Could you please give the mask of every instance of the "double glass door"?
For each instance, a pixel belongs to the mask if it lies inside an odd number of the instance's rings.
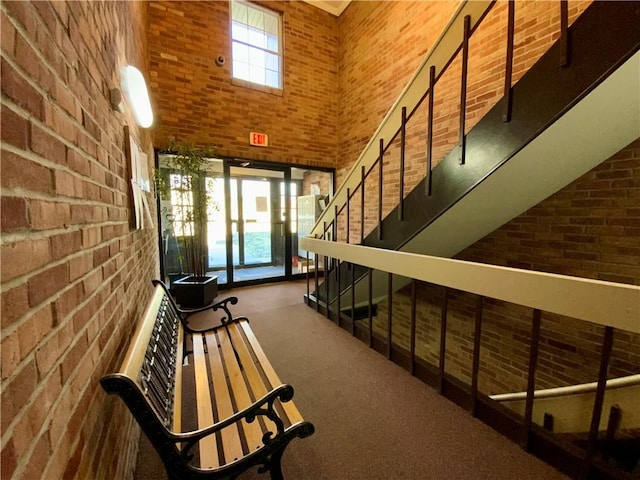
[[[287,244],[291,236],[286,219],[287,214],[282,207],[285,199],[281,197],[279,193],[283,186],[287,172],[276,170],[254,169],[244,167],[230,166],[229,171],[230,208],[226,212],[228,217],[226,224],[231,243],[231,259],[227,262],[231,268],[234,282],[246,281],[288,276],[292,273],[287,271]]]
[[[205,181],[209,199],[207,207],[207,222],[202,228],[206,231],[208,274],[217,276],[219,285],[227,286],[293,278],[300,273],[298,241],[298,197],[306,192],[315,191],[314,198],[324,196],[318,193],[322,183],[329,191],[332,186],[332,172],[228,159],[211,159],[209,173]],[[163,255],[163,268],[165,277],[178,276],[182,271],[180,247],[189,231],[181,220],[180,209],[189,204],[189,192],[171,190],[168,198],[161,201],[160,214]],[[171,172],[165,169],[170,185],[179,185]],[[161,173],[163,162],[160,154],[159,163]]]

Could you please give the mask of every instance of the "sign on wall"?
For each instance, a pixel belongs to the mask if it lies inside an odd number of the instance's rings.
[[[153,222],[147,198],[144,192],[150,192],[150,184],[148,164],[148,156],[140,148],[134,137],[130,132],[128,126],[124,126],[125,138],[125,153],[128,160],[131,178],[132,194],[132,204],[134,212],[133,219],[136,230],[137,229],[145,228],[145,218],[149,225],[153,225]]]
[[[268,145],[268,135],[264,133],[254,132],[250,132],[249,136],[250,140],[250,145],[255,146],[267,147]]]

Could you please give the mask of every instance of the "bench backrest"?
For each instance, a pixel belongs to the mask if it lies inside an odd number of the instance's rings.
[[[145,311],[138,325],[118,373],[104,376],[100,383],[110,393],[119,393],[128,404],[126,396],[134,386],[140,391],[132,393],[142,396],[161,424],[169,431],[179,432],[181,417],[180,406],[183,339],[183,331],[179,314],[163,288],[157,284],[154,294]]]

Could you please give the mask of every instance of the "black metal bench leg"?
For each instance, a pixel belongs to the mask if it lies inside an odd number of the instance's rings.
[[[273,453],[270,460],[269,465],[270,476],[271,480],[284,480],[282,472],[281,462],[282,456],[284,452],[284,448]]]

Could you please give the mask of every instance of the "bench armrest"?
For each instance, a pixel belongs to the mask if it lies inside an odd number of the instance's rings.
[[[187,310],[177,307],[178,311],[185,321],[192,315],[209,310],[215,311],[222,310],[227,314],[220,319],[222,325],[235,321],[248,318],[243,316],[239,317],[234,317],[231,312],[228,305],[236,305],[238,302],[238,298],[233,295],[222,300],[200,308]],[[217,327],[211,327],[206,329],[196,330],[191,329],[189,330],[195,333],[202,333],[211,330]]]
[[[175,433],[170,434],[172,441],[177,442],[187,442],[183,450],[183,455],[187,456],[189,451],[198,441],[223,429],[243,419],[250,423],[254,421],[258,416],[265,416],[275,424],[277,429],[275,436],[282,435],[285,431],[284,424],[282,420],[275,410],[274,405],[275,400],[279,400],[282,402],[288,402],[293,398],[294,390],[292,386],[283,383],[256,401],[251,405],[234,414],[234,415],[207,427],[189,432]],[[267,432],[263,437],[263,441],[266,446],[274,437],[274,432]]]
[[[180,317],[181,322],[188,333],[203,333],[213,330],[230,322],[242,320],[248,320],[246,316],[233,317],[228,305],[236,305],[238,302],[238,298],[234,296],[228,297],[218,302],[213,303],[204,307],[193,309],[183,309],[176,305],[166,285],[161,280],[152,280],[152,284],[155,286],[160,285],[164,290],[168,298],[174,306]],[[219,325],[202,329],[194,329],[189,326],[188,319],[192,315],[209,310],[216,311],[220,309],[223,310],[226,315],[221,318],[221,324]]]

